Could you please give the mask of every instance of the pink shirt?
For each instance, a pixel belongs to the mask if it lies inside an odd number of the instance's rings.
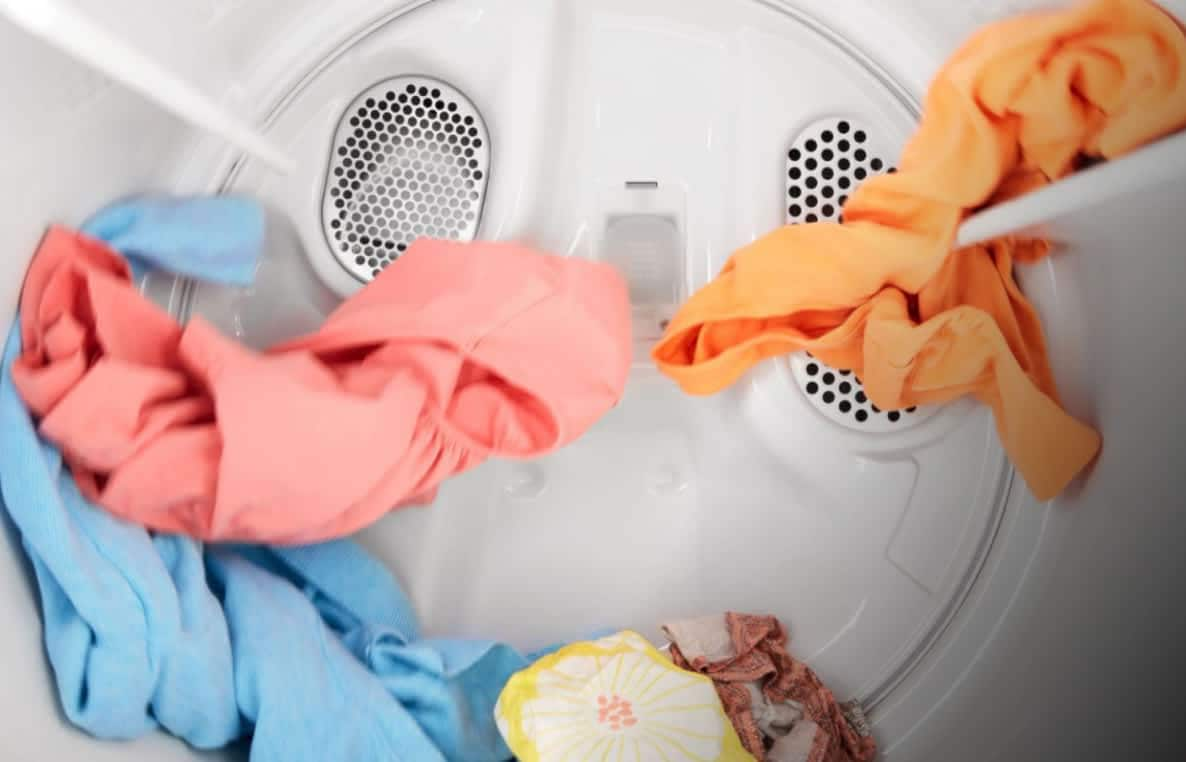
[[[103,244],[67,229],[51,228],[30,265],[21,301],[23,353],[13,378],[48,439],[60,445],[84,494],[117,515],[156,530],[188,534],[205,539],[301,544],[350,534],[399,505],[431,498],[441,481],[494,455],[518,459],[538,456],[571,442],[619,400],[631,363],[628,295],[621,277],[608,265],[542,254],[511,244],[421,241],[332,314],[319,331],[259,355],[222,336],[198,317],[183,329],[134,290],[125,261]]]

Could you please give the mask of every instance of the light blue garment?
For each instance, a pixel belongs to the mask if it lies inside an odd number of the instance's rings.
[[[106,242],[130,260],[138,273],[143,269],[138,266],[154,263],[167,270],[194,278],[243,286],[252,283],[265,236],[265,214],[259,204],[248,199],[232,196],[180,198],[148,196],[134,198],[106,207],[88,220],[81,228],[81,232]]]
[[[40,439],[12,381],[11,368],[20,351],[19,329],[14,326],[5,347],[0,383],[0,494],[32,564],[41,596],[46,646],[67,718],[94,736],[116,739],[134,738],[159,727],[200,748],[217,748],[250,733],[252,762],[324,762],[328,760],[493,761],[511,758],[493,722],[493,705],[509,677],[530,662],[510,648],[488,642],[422,641],[410,602],[385,567],[349,540],[304,547],[205,546],[189,538],[153,534],[114,517],[82,497],[55,447]],[[138,242],[141,258],[171,268],[174,256],[190,256],[185,247],[153,246],[151,236],[134,222],[120,234]],[[221,265],[204,274],[222,277]]]

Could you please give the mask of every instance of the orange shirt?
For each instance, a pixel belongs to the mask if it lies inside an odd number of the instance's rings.
[[[943,402],[971,393],[992,407],[1005,449],[1039,500],[1053,498],[1092,460],[1100,445],[1099,434],[1060,409],[1037,315],[1013,282],[1012,262],[1037,260],[1048,252],[1045,243],[1008,239],[951,251],[958,225],[973,210],[1071,173],[1082,155],[1114,158],[1186,125],[1186,34],[1172,17],[1146,0],[1097,0],[1068,10],[1028,15],[989,26],[971,39],[944,67],[928,90],[922,122],[903,152],[898,173],[872,178],[851,195],[844,209],[845,224],[817,223],[781,228],[735,253],[720,274],[684,305],[652,353],[660,369],[693,395],[719,392],[761,359],[807,349],[826,363],[858,373],[872,402],[885,410]]]

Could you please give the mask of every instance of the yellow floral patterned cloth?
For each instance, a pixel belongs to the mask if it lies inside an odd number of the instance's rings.
[[[513,676],[501,694],[495,710],[498,726],[509,747],[521,762],[685,762],[751,762],[721,705],[710,678],[679,669],[640,635],[626,631],[600,640],[569,645]]]

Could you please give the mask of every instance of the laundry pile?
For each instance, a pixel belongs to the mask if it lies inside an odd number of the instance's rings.
[[[54,228],[47,233],[28,274],[19,325],[8,336],[0,382],[0,496],[17,529],[40,589],[47,650],[68,719],[103,739],[135,738],[159,727],[203,750],[250,737],[254,760],[405,759],[407,760],[547,760],[570,742],[569,714],[588,726],[581,732],[593,749],[628,737],[677,757],[864,762],[876,747],[847,722],[815,675],[785,653],[786,631],[772,618],[743,617],[738,622],[768,622],[769,632],[736,644],[736,653],[713,653],[728,662],[747,662],[759,651],[773,659],[770,671],[744,670],[753,700],[734,701],[735,674],[683,654],[696,648],[677,624],[668,657],[631,632],[527,657],[502,643],[469,640],[423,640],[411,604],[387,569],[350,540],[335,539],[315,545],[204,544],[202,535],[274,540],[291,537],[283,527],[309,525],[300,505],[317,506],[285,492],[272,509],[257,496],[253,513],[238,522],[211,521],[210,504],[192,497],[185,473],[193,457],[217,459],[226,415],[242,428],[285,422],[232,406],[257,398],[266,410],[262,384],[309,378],[309,391],[292,405],[344,404],[342,392],[423,384],[427,390],[408,416],[462,422],[470,436],[485,436],[505,451],[543,441],[539,431],[563,441],[600,414],[622,391],[622,374],[606,362],[628,347],[602,332],[616,320],[618,281],[585,264],[568,273],[547,257],[516,249],[484,247],[482,254],[516,277],[504,298],[492,295],[491,330],[466,343],[518,379],[530,379],[531,360],[507,361],[532,338],[509,330],[522,310],[550,310],[558,323],[571,306],[599,323],[583,347],[594,359],[584,386],[539,384],[511,393],[483,368],[459,368],[453,347],[375,340],[392,334],[385,296],[427,289],[455,276],[448,249],[425,244],[389,270],[412,281],[401,291],[371,287],[337,311],[313,340],[295,340],[270,357],[258,357],[196,323],[183,331],[133,290],[130,274],[150,267],[226,283],[247,283],[265,236],[262,210],[247,198],[141,199],[105,209],[78,232]],[[125,492],[113,487],[145,451],[163,450],[142,484]],[[419,309],[415,330],[431,336],[434,316],[453,329],[457,312]],[[525,399],[527,388],[542,389],[565,401],[566,417]],[[141,513],[106,504],[112,495],[142,496]],[[222,496],[224,474],[236,475],[225,454],[211,493]],[[325,363],[320,380],[300,376],[317,358]],[[605,684],[591,704],[579,680]],[[773,739],[768,750],[753,728],[761,727],[787,739]],[[253,496],[280,489],[260,477]],[[161,531],[168,520],[190,531],[186,534]],[[415,266],[434,256],[444,270]],[[392,381],[397,362],[412,370]]]
[[[664,655],[637,633],[626,631],[594,642],[573,644],[545,657],[511,678],[496,705],[498,726],[516,757],[524,762],[558,762],[563,759],[595,757],[608,760],[693,759],[729,762],[748,760],[775,762],[867,762],[876,756],[876,746],[858,702],[842,707],[811,669],[788,654],[786,629],[773,617],[730,613],[664,625],[670,655]]]
[[[711,394],[728,386],[760,360],[804,349],[838,369],[855,371],[872,402],[884,411],[940,403],[971,393],[993,409],[1004,448],[1037,498],[1053,499],[1093,459],[1101,444],[1097,433],[1061,409],[1038,317],[1013,280],[1013,264],[1039,260],[1050,252],[1045,242],[1009,239],[952,251],[958,225],[972,212],[1067,175],[1089,159],[1117,157],[1186,125],[1186,35],[1174,18],[1147,0],[1095,0],[1071,9],[1032,14],[988,26],[964,45],[938,74],[927,94],[922,121],[899,161],[898,172],[869,179],[846,200],[843,224],[817,223],[784,227],[735,252],[720,274],[683,306],[652,353],[660,368],[691,394]]]
[[[100,738],[131,739],[159,727],[199,748],[219,748],[250,734],[252,760],[394,759],[502,761],[510,756],[493,722],[493,702],[509,677],[531,661],[507,646],[481,641],[422,640],[411,604],[387,569],[350,540],[289,547],[205,544],[192,537],[152,532],[96,505],[89,494],[111,485],[87,471],[95,456],[83,456],[71,470],[58,449],[39,434],[17,384],[21,378],[40,404],[61,412],[82,369],[122,363],[121,388],[95,389],[91,410],[70,418],[93,452],[136,451],[185,416],[168,413],[176,408],[208,407],[184,381],[159,381],[175,359],[157,340],[167,321],[129,288],[126,263],[97,238],[54,229],[37,256],[82,257],[85,266],[48,272],[34,263],[23,301],[22,326],[13,328],[5,349],[0,395],[0,492],[31,562],[40,593],[47,649],[64,710],[71,721]],[[139,268],[158,266],[229,283],[248,279],[263,236],[263,213],[253,201],[225,198],[178,201],[144,200],[111,208],[85,227],[123,247]],[[170,484],[191,452],[184,443],[152,482]],[[26,333],[51,362],[37,369],[27,363]],[[153,405],[166,425],[143,419]],[[119,408],[125,399],[138,395],[132,407]]]
[[[386,568],[345,537],[399,506],[430,502],[441,482],[493,456],[530,459],[571,443],[619,401],[632,358],[627,287],[611,267],[507,244],[419,241],[313,332],[257,354],[196,317],[183,327],[137,292],[132,274],[155,268],[217,283],[250,284],[257,270],[265,216],[252,200],[227,198],[137,199],[106,209],[79,231],[52,226],[30,264],[0,378],[0,495],[28,556],[40,594],[46,647],[69,720],[101,738],[127,739],[161,728],[204,750],[250,737],[252,760],[436,760],[553,762],[573,754],[600,758],[868,762],[877,750],[859,703],[840,704],[812,670],[787,652],[788,630],[773,617],[731,613],[667,624],[668,654],[630,631],[528,657],[496,642],[423,639],[410,602]],[[1006,449],[1038,498],[1055,496],[1095,456],[1100,437],[1060,408],[1037,315],[1013,281],[1012,266],[1049,255],[1045,242],[1009,239],[951,252],[956,228],[969,212],[1061,177],[1087,159],[1116,157],[1186,124],[1186,34],[1172,18],[1145,0],[1097,0],[1071,10],[1030,16],[986,28],[950,60],[929,91],[925,117],[894,175],[871,179],[847,200],[844,223],[786,227],[737,252],[720,275],[685,305],[653,352],[660,367],[693,394],[715,393],[763,358],[802,349],[860,375],[874,403],[889,410],[974,394],[992,407]]]

